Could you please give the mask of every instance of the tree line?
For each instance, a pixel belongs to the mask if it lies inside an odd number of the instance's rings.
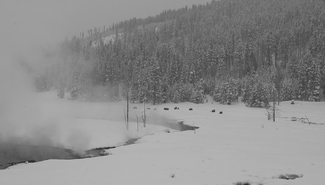
[[[71,97],[89,101],[104,100],[113,100],[130,94],[131,101],[138,102],[149,102],[156,103],[188,101],[198,103],[203,102],[206,94],[210,94],[217,101],[224,103],[235,101],[240,95],[249,106],[266,106],[270,100],[275,98],[279,101],[295,99],[309,101],[320,101],[321,93],[325,88],[325,2],[320,0],[224,0],[214,1],[203,5],[196,5],[175,10],[166,10],[158,15],[142,19],[132,18],[102,29],[98,28],[88,30],[88,37],[82,32],[79,37],[75,36],[61,42],[57,49],[48,52],[47,58],[55,58],[48,67],[53,72],[40,74],[36,79],[38,90],[46,90],[52,87],[58,89],[60,93],[71,92]]]

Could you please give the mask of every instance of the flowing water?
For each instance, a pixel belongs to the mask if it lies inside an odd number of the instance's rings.
[[[86,158],[104,156],[110,154],[105,151],[111,149],[116,148],[116,146],[104,147],[91,149],[86,151],[82,153],[78,153],[72,150],[58,147],[44,146],[36,146],[28,144],[17,144],[2,142],[0,142],[0,169],[5,169],[11,166],[22,163],[30,163],[52,159],[59,159],[66,160]],[[198,127],[187,125],[181,120],[178,124],[172,123],[165,124],[165,126],[171,129],[182,131],[193,130],[198,129]],[[125,142],[124,146],[127,145],[135,144],[139,138],[133,138]]]

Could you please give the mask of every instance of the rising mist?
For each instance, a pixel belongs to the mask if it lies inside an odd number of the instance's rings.
[[[33,78],[37,72],[35,65],[36,58],[30,63],[26,56],[26,60],[20,56],[18,61],[16,57],[6,57],[2,56],[0,64],[0,146],[0,153],[14,153],[19,156],[30,155],[31,151],[27,146],[42,146],[48,149],[52,147],[59,147],[70,146],[74,148],[74,150],[83,151],[87,146],[89,138],[87,135],[77,130],[70,130],[66,140],[62,140],[62,129],[59,124],[61,118],[62,120],[65,116],[61,111],[55,111],[55,108],[50,109],[51,105],[41,99],[40,93],[36,93]]]

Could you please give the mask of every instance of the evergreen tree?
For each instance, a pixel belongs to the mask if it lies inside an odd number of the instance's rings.
[[[62,78],[61,77],[58,87],[57,92],[57,96],[62,99],[63,97],[64,99],[65,93],[65,84]]]
[[[152,59],[154,64],[152,64],[151,69],[148,76],[148,92],[147,96],[150,97],[150,101],[151,99],[154,105],[157,103],[161,102],[162,90],[161,85],[162,87],[162,82],[160,70],[159,66],[157,65],[157,61],[154,59]]]
[[[281,88],[280,99],[282,101],[288,101],[295,100],[297,98],[297,94],[299,90],[298,85],[299,87],[299,83],[298,80],[289,78],[285,78],[283,82],[283,87]]]
[[[319,101],[320,99],[319,94],[320,96],[320,89],[321,73],[319,63],[316,59],[309,55],[307,55],[307,56],[303,58],[299,64],[299,91],[300,89],[299,95],[300,99],[307,101]]]
[[[222,104],[227,104],[229,105],[234,101],[238,99],[238,90],[237,85],[233,79],[230,80],[226,82],[221,83],[221,84],[216,86],[214,93],[213,99],[216,101],[220,102]]]
[[[73,83],[72,88],[70,92],[70,96],[72,100],[74,100],[78,98],[78,87],[77,89],[78,81],[78,74],[75,72],[73,76]]]
[[[270,90],[270,86],[269,88],[267,84],[264,84],[260,81],[258,77],[259,77],[256,73],[252,73],[247,79],[247,80],[244,85],[243,94],[243,102],[247,105],[245,106],[254,107],[267,107],[269,106],[270,98],[270,94],[269,96]]]

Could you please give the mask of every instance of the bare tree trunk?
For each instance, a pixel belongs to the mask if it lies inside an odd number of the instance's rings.
[[[281,93],[279,89],[277,92],[277,100],[279,106],[280,104],[280,93]]]
[[[275,122],[275,121],[276,109],[275,111],[276,102],[274,98],[273,105],[273,122]]]
[[[143,101],[144,105],[144,110],[143,115],[144,129],[146,126],[146,111],[145,104],[145,100]],[[146,97],[146,96],[145,95],[145,97]]]
[[[127,106],[126,121],[126,125],[128,131],[129,129],[129,87],[127,90]]]
[[[138,116],[136,114],[137,122],[137,131],[139,131],[139,127]]]
[[[276,107],[276,91],[275,93],[276,90],[274,86],[272,91],[273,101],[273,105],[272,109],[273,117],[273,122],[275,122],[276,110],[275,105]]]

